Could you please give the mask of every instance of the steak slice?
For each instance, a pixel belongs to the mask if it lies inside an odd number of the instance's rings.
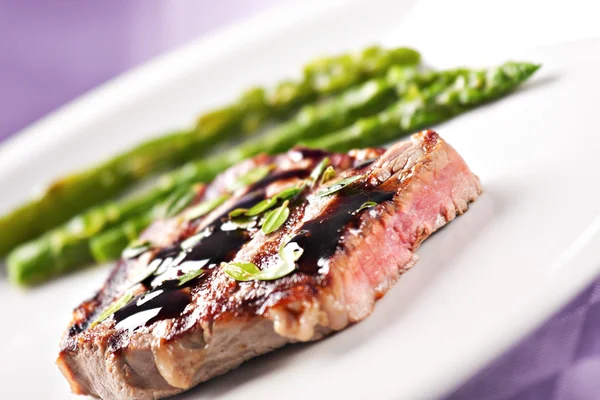
[[[424,131],[390,148],[357,150],[346,154],[332,154],[314,150],[296,149],[276,157],[261,156],[234,167],[198,192],[198,201],[216,198],[247,170],[267,165],[272,168],[267,176],[238,190],[222,205],[204,217],[189,221],[181,217],[157,222],[144,233],[144,238],[153,243],[153,248],[136,259],[120,260],[100,293],[74,310],[72,323],[63,338],[57,363],[76,393],[112,399],[155,399],[175,394],[238,366],[244,361],[292,342],[316,340],[369,316],[375,303],[416,260],[415,251],[421,242],[436,230],[465,211],[481,192],[479,180],[468,168],[460,156],[433,131]],[[238,208],[248,208],[288,188],[302,185],[303,191],[289,200],[289,216],[277,231],[265,235],[258,227],[260,218],[230,221],[229,212]],[[293,272],[273,280],[235,280],[221,262],[253,263],[261,270],[271,271],[282,263],[281,249],[289,243],[295,243],[304,251],[297,260]],[[92,323],[109,305],[130,288],[138,295],[106,320]],[[338,176],[329,182],[311,181],[309,175],[327,156]],[[176,278],[183,273],[186,265],[201,265],[205,273],[181,285]],[[158,263],[158,270],[138,284],[135,277]]]

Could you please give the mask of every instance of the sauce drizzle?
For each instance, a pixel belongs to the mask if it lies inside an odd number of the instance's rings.
[[[181,270],[186,262],[205,261],[202,268],[207,272],[194,279],[201,279],[212,274],[211,270],[223,262],[230,261],[244,244],[251,239],[252,235],[257,228],[247,229],[222,229],[223,224],[229,220],[228,214],[236,208],[249,208],[265,199],[265,187],[273,182],[296,177],[304,179],[310,174],[310,169],[293,169],[271,174],[247,188],[248,192],[212,221],[198,235],[202,236],[188,248],[183,249],[181,242],[160,251],[153,260],[169,262],[166,269],[176,273],[152,288],[152,282],[157,276],[152,274],[142,283],[151,290],[137,296],[130,302],[115,313],[116,328],[131,331],[143,326],[148,326],[157,321],[180,316],[192,299],[190,283],[180,286],[179,280],[171,278],[184,274]],[[371,190],[363,188],[357,189],[343,190],[343,195],[337,195],[329,204],[326,210],[317,219],[304,223],[299,234],[291,240],[296,242],[304,249],[304,253],[298,261],[300,271],[308,273],[317,273],[326,260],[332,256],[339,245],[340,237],[343,229],[357,219],[357,210],[367,201],[379,203],[392,199],[395,193]],[[323,151],[301,150],[304,157],[322,157]],[[354,168],[360,169],[365,168],[374,161],[369,160]]]
[[[223,261],[229,261],[243,244],[250,239],[251,233],[246,230],[222,230],[221,226],[228,217],[228,213],[234,209],[250,207],[265,198],[264,190],[256,190],[247,194],[241,198],[225,212],[215,219],[202,231],[203,237],[187,250],[183,250],[180,243],[162,250],[157,254],[152,262],[164,262],[171,258],[167,270],[181,269],[185,264],[191,261],[206,260],[207,268],[213,268]],[[168,279],[149,291],[137,296],[129,303],[114,314],[117,329],[132,331],[140,327],[150,325],[156,321],[179,316],[192,299],[189,286],[191,282],[180,288],[178,279]],[[151,275],[142,282],[146,287],[151,287],[151,283],[157,275]],[[196,278],[201,280],[207,273]]]
[[[318,273],[320,269],[326,265],[328,259],[333,256],[338,247],[343,229],[358,220],[357,210],[366,202],[374,202],[378,204],[392,199],[396,192],[389,192],[373,191],[362,189],[347,194],[337,195],[327,208],[318,218],[305,222],[300,229],[300,233],[290,240],[297,243],[305,251],[298,261],[299,271],[312,274]]]
[[[176,317],[182,313],[191,300],[190,288],[179,288],[177,280],[169,280],[150,291],[137,296],[114,314],[117,329],[124,329],[132,331],[141,326],[147,326],[159,320]]]

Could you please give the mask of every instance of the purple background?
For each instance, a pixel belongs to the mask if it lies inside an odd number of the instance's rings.
[[[276,4],[277,0],[162,0],[96,1],[58,0],[0,0],[0,111],[0,139],[17,131],[56,108],[103,82],[161,53],[223,25]]]
[[[257,12],[278,2],[274,0],[176,0],[83,1],[49,0],[32,1],[4,0],[0,2],[0,122],[0,140],[16,132],[42,116],[110,78],[163,52],[216,28]],[[587,400],[600,399],[600,280],[583,292],[563,310],[453,393],[445,400]]]

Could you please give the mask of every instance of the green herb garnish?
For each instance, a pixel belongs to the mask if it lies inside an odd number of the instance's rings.
[[[242,208],[238,208],[233,210],[227,215],[231,218],[236,218],[242,216],[244,216],[248,210],[249,209]]]
[[[362,175],[355,175],[341,180],[316,193],[315,196],[318,197],[323,197],[331,195],[339,191],[361,179],[365,177]]]
[[[377,205],[378,203],[372,201],[368,201],[364,203],[363,203],[356,212],[357,213],[358,213],[364,209],[372,207]]]
[[[126,305],[134,298],[132,291],[128,291],[120,298],[109,305],[92,323],[89,328],[91,328],[102,322]]]
[[[188,220],[193,220],[204,216],[212,211],[219,206],[229,198],[229,195],[224,195],[217,198],[211,200],[207,200],[195,206],[189,210],[185,214],[185,218]]]
[[[122,255],[123,259],[133,259],[138,257],[150,249],[152,245],[149,241],[139,242],[139,241],[131,244],[123,250]]]
[[[278,201],[282,200],[282,201],[290,199],[296,196],[302,192],[303,188],[301,187],[290,187],[267,199],[263,200],[244,212],[243,215],[249,216],[256,216],[272,208],[276,205]],[[229,214],[231,218],[233,213],[233,212]],[[242,209],[238,209],[233,211],[242,210]]]
[[[323,173],[321,180],[321,184],[325,183],[329,181],[334,178],[335,178],[336,174],[336,172],[334,168],[331,165],[327,167]]]
[[[244,281],[253,280],[262,272],[255,264],[248,262],[230,262],[228,263],[222,263],[222,267],[224,272],[229,276],[234,279],[238,281]]]
[[[250,185],[255,183],[265,178],[274,167],[273,165],[261,165],[251,170],[242,176],[238,178],[239,179],[228,188],[232,192]]]
[[[201,275],[205,272],[203,269],[198,269],[200,270],[191,271],[178,278],[179,282],[178,286],[182,286],[192,280]]]
[[[274,265],[264,270],[260,270],[255,264],[248,262],[238,262],[222,263],[223,271],[232,278],[238,281],[247,281],[252,280],[265,281],[278,279],[289,274],[294,271],[296,267],[295,262],[300,258],[303,253],[303,249],[295,242],[290,242],[281,246],[279,253],[280,260]]]
[[[330,161],[328,157],[324,157],[321,161],[313,170],[309,176],[310,184],[313,185],[317,182],[319,178],[330,164]]]
[[[290,187],[281,191],[281,192],[276,195],[276,197],[280,200],[286,200],[296,196],[302,192],[303,188],[302,186],[298,186],[294,187]]]
[[[288,209],[289,200],[286,200],[281,206],[265,214],[265,218],[264,222],[262,226],[262,230],[265,234],[269,234],[275,231],[281,227],[285,223],[289,216],[290,212],[289,207]]]
[[[248,216],[256,216],[270,209],[275,206],[278,201],[278,197],[277,196],[273,196],[273,197],[263,200],[260,202],[256,204],[248,210],[246,211],[245,215]]]

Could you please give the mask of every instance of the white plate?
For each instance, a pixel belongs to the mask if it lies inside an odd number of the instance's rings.
[[[600,102],[597,74],[600,69],[600,41],[591,40],[532,50],[520,49],[535,42],[516,21],[502,40],[502,29],[512,23],[508,11],[478,28],[473,42],[448,49],[454,26],[463,26],[459,15],[436,19],[435,29],[445,33],[443,44],[422,33],[428,26],[421,7],[402,23],[412,3],[362,1],[340,4],[318,3],[309,8],[293,5],[280,8],[170,54],[106,85],[36,124],[0,148],[0,211],[5,211],[28,195],[33,186],[61,173],[105,157],[136,142],[148,132],[157,132],[190,123],[198,110],[229,98],[249,83],[270,82],[291,72],[299,63],[319,53],[355,48],[381,39],[394,44],[418,44],[433,65],[478,64],[518,57],[545,64],[532,82],[508,98],[465,115],[437,128],[441,135],[459,151],[482,180],[486,192],[467,214],[427,241],[418,252],[420,260],[379,303],[369,319],[316,344],[293,346],[250,363],[181,397],[188,399],[221,397],[226,398],[363,398],[432,399],[451,389],[553,312],[592,279],[600,267],[599,169],[600,137],[595,126]],[[67,383],[53,364],[60,335],[68,321],[71,308],[94,293],[106,276],[108,268],[92,268],[25,293],[0,280],[0,304],[3,320],[0,332],[0,370],[2,398],[68,399]],[[484,43],[501,43],[492,52]],[[550,36],[553,25],[541,22]]]

